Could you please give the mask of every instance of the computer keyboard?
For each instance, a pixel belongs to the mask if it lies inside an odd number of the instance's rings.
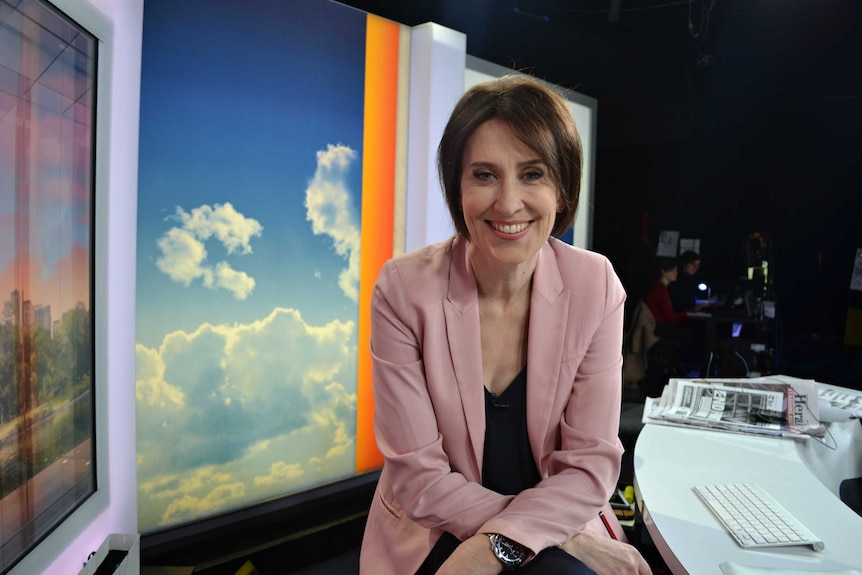
[[[816,551],[821,551],[825,544],[819,539],[767,492],[756,483],[736,483],[728,484],[699,486],[694,488],[695,492],[717,517],[725,528],[743,548],[752,548],[809,545]]]

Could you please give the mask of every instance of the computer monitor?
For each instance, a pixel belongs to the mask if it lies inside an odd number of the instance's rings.
[[[749,317],[755,317],[758,299],[762,297],[762,283],[756,280],[752,280],[747,278],[738,278],[733,284],[727,297],[721,307],[722,310],[738,312]]]

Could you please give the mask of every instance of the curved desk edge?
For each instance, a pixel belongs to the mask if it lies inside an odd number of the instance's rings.
[[[715,431],[646,424],[638,437],[634,455],[634,480],[636,501],[648,532],[673,575],[721,575],[719,563],[729,560],[761,567],[781,567],[824,571],[861,567],[862,559],[858,553],[858,533],[862,533],[862,519],[840,500],[811,470],[795,440],[730,434]],[[752,551],[738,546],[693,491],[693,486],[729,482],[758,482],[801,521],[827,544],[822,553],[799,547]],[[843,434],[858,444],[862,433]],[[854,451],[862,458],[862,446],[856,445]],[[855,420],[849,424],[859,426]]]

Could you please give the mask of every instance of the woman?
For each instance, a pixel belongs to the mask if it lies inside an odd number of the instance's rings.
[[[648,574],[650,569],[634,548],[609,537],[598,516],[603,507],[618,528],[607,502],[617,482],[622,449],[617,438],[621,385],[621,350],[624,292],[607,259],[549,238],[566,230],[573,220],[578,203],[582,156],[580,142],[566,104],[557,93],[527,76],[510,76],[471,88],[454,108],[438,149],[438,167],[457,234],[448,240],[390,260],[381,271],[373,294],[371,351],[373,356],[376,436],[385,463],[369,513],[361,556],[361,574],[492,574],[523,565],[524,573]]]
[[[684,321],[690,313],[702,310],[707,304],[699,304],[681,311],[676,311],[672,305],[669,286],[678,281],[678,268],[677,261],[672,258],[663,258],[658,261],[659,277],[653,284],[644,297],[644,301],[659,324],[677,324]]]

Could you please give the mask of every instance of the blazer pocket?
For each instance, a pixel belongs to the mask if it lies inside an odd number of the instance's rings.
[[[558,381],[558,385],[567,387],[566,393],[571,392],[571,387],[573,384],[579,368],[586,354],[587,346],[580,346],[566,351],[560,366]]]
[[[377,496],[384,510],[390,515],[397,520],[401,519],[403,515],[403,511],[400,506],[394,498],[384,497],[383,493],[378,492]]]

